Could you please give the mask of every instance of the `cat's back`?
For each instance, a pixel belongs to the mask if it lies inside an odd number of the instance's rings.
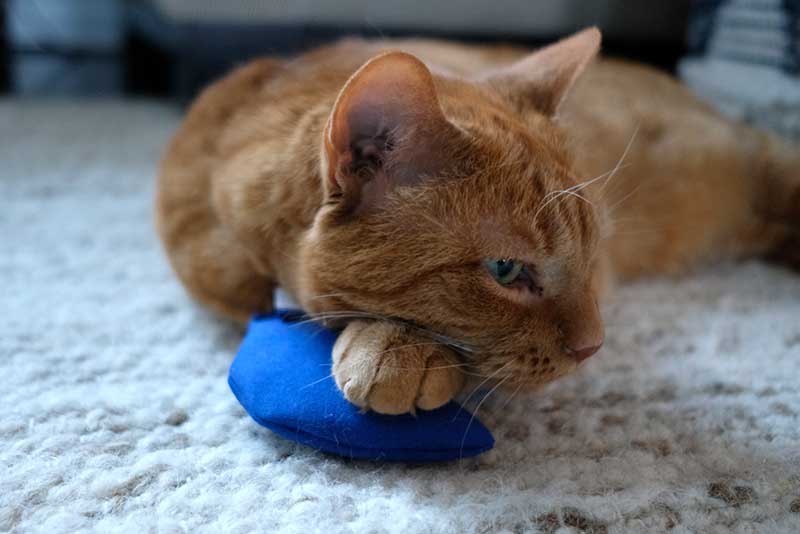
[[[167,148],[162,164],[159,198],[160,213],[173,213],[184,202],[195,202],[199,195],[210,194],[210,182],[215,174],[243,152],[258,146],[258,151],[265,159],[271,154],[280,156],[281,171],[306,170],[313,171],[325,122],[341,89],[352,74],[372,57],[391,50],[402,50],[414,54],[427,63],[434,73],[456,76],[466,76],[523,55],[521,49],[474,46],[442,41],[416,39],[398,40],[370,40],[348,38],[289,59],[269,58],[254,60],[234,70],[205,89],[193,102],[184,120]]]
[[[290,59],[282,60],[270,58],[253,61],[233,71],[204,91],[193,104],[176,139],[205,137],[213,130],[217,152],[224,156],[233,148],[266,135],[281,137],[289,136],[306,115],[324,115],[329,112],[337,95],[350,76],[371,57],[392,50],[402,50],[419,57],[435,75],[469,78],[508,65],[530,53],[530,49],[504,45],[479,45],[428,39],[367,40],[358,38],[348,38]],[[639,108],[654,104],[691,104],[696,102],[678,82],[654,69],[621,61],[601,59],[589,68],[565,106],[567,114],[586,109],[605,110],[612,120],[626,109]],[[312,125],[321,130],[320,121],[318,116]],[[640,101],[631,107],[633,99]]]
[[[184,119],[166,149],[161,164],[157,196],[157,223],[168,244],[172,235],[180,240],[186,226],[197,227],[198,219],[215,219],[212,209],[213,183],[240,154],[255,150],[263,156],[279,155],[285,160],[294,155],[308,162],[318,149],[318,142],[312,142],[311,137],[319,133],[339,90],[353,71],[368,58],[369,52],[356,41],[345,41],[335,45],[321,48],[293,59],[267,58],[253,60],[235,69],[203,90],[191,105]],[[291,166],[290,160],[276,163]]]
[[[499,45],[475,45],[427,39],[369,40],[350,38],[314,50],[292,59],[267,58],[253,61],[235,70],[209,87],[196,99],[167,150],[162,169],[160,202],[169,205],[197,198],[198,192],[207,190],[211,176],[244,150],[258,145],[258,152],[266,159],[271,154],[281,155],[278,162],[291,171],[300,168],[313,174],[324,125],[337,96],[349,77],[370,58],[390,50],[404,50],[422,59],[435,75],[468,78],[509,64],[529,53],[529,49]],[[657,130],[694,120],[701,115],[705,121],[710,113],[696,113],[702,106],[678,82],[654,69],[625,62],[601,59],[589,68],[562,109],[563,123],[574,135],[577,144],[585,147],[585,141],[602,137],[607,141],[597,157],[612,154],[617,157],[635,128]],[[318,188],[310,183],[302,185]]]

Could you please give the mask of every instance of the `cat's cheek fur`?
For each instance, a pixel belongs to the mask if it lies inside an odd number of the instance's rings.
[[[294,295],[301,307],[308,312],[318,314],[342,309],[345,304],[341,299],[340,294],[332,287],[325,284],[324,273],[326,269],[336,269],[342,267],[332,263],[325,266],[320,260],[321,253],[326,249],[324,245],[318,220],[308,229],[300,240],[299,251],[299,266],[295,276],[296,288]],[[317,219],[322,218],[322,214],[318,213]]]

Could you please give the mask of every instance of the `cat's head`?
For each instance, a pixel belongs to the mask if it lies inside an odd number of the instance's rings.
[[[309,311],[335,316],[381,316],[407,322],[461,350],[474,372],[514,386],[538,386],[570,371],[603,344],[603,327],[597,306],[599,216],[586,192],[574,187],[587,178],[574,175],[561,133],[552,119],[573,82],[599,49],[600,34],[592,28],[539,51],[512,65],[472,81],[433,76],[422,62],[409,54],[393,52],[372,59],[353,75],[341,91],[327,125],[322,144],[325,203],[303,241],[301,303]]]

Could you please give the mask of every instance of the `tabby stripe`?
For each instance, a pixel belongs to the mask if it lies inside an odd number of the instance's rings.
[[[418,284],[419,281],[439,272],[444,267],[448,267],[447,263],[440,265],[435,265],[418,273],[406,284],[383,291],[377,290],[370,290],[366,289],[362,286],[338,286],[344,291],[352,293],[356,295],[363,295],[387,297],[392,297],[407,292]]]
[[[541,201],[546,194],[544,185],[541,180],[540,180],[535,177],[532,181],[535,192],[538,196]]]
[[[543,245],[544,251],[547,254],[552,254],[555,246],[555,236],[552,227],[552,221],[546,216],[540,214],[536,222],[537,227],[539,230],[538,234],[539,240]]]
[[[587,221],[590,214],[588,212],[589,207],[584,201],[576,199],[580,205],[577,210],[578,227],[580,236],[580,241],[583,246],[588,245],[590,230]]]

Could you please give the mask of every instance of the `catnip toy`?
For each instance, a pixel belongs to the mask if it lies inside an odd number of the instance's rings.
[[[240,403],[255,421],[283,437],[327,452],[350,458],[395,461],[424,462],[451,460],[473,456],[491,449],[495,442],[489,431],[471,414],[453,402],[433,411],[420,411],[415,415],[391,416],[362,411],[344,398],[331,375],[331,352],[337,333],[310,322],[301,320],[302,312],[280,311],[273,314],[254,318],[229,372],[229,385]]]

